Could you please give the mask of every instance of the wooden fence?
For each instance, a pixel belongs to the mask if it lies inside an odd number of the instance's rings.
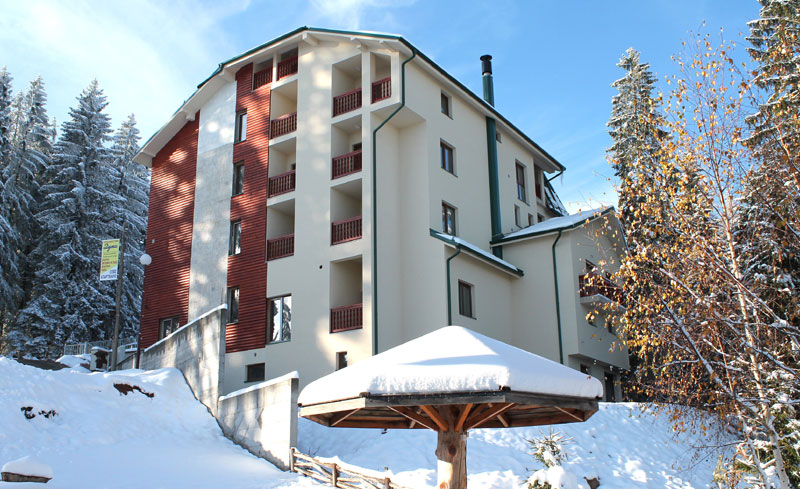
[[[389,477],[381,478],[371,475],[364,474],[354,470],[349,466],[342,466],[336,463],[324,462],[308,455],[302,453],[293,448],[291,448],[290,471],[299,473],[337,488],[350,489],[412,489],[392,482]]]

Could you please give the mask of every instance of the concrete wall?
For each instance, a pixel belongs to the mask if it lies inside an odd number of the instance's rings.
[[[217,419],[225,435],[255,455],[265,458],[283,470],[289,470],[290,447],[297,446],[297,433],[298,411],[297,399],[298,393],[298,379],[295,373],[234,392],[219,399],[218,415]]]
[[[226,313],[224,306],[212,310],[184,326],[174,333],[141,352],[140,361],[140,368],[147,370],[169,367],[177,368],[182,372],[195,397],[199,400],[216,416],[217,412],[217,401],[221,393],[221,381],[224,369],[223,354],[225,347],[224,328]]]

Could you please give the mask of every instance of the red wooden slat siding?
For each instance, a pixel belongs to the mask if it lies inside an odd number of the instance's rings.
[[[333,222],[331,226],[332,227],[331,236],[331,243],[336,244],[362,238],[362,216],[355,217]]]
[[[363,324],[363,304],[357,304],[353,305],[345,306],[330,309],[330,331],[331,333],[361,328]]]
[[[377,81],[372,84],[372,102],[375,103],[375,102],[389,98],[391,95],[391,77],[388,77]]]
[[[297,113],[295,112],[280,117],[271,121],[270,136],[272,138],[276,138],[283,135],[291,133],[297,129]]]
[[[358,150],[332,159],[332,179],[334,179],[357,172],[362,170],[362,151]]]
[[[362,92],[361,87],[357,89],[340,95],[333,98],[333,117],[359,108],[362,106]]]
[[[245,141],[234,144],[233,161],[244,161],[244,193],[231,200],[230,220],[241,220],[241,253],[228,257],[228,287],[239,286],[239,314],[238,323],[229,325],[226,331],[226,352],[234,352],[263,347],[266,343],[266,282],[267,276],[266,253],[266,201],[269,181],[268,176],[269,113],[271,86],[266,86],[252,91],[253,64],[240,68],[236,75],[237,87],[237,111],[247,110],[247,132]]]
[[[277,79],[279,80],[285,77],[289,76],[298,72],[298,56],[293,56],[295,57],[288,58],[279,62],[277,66]]]
[[[294,251],[294,234],[283,236],[276,238],[267,240],[267,261],[272,260],[288,256],[292,256]]]
[[[271,197],[292,191],[295,189],[296,179],[295,181],[296,170],[292,170],[269,178],[269,196]]]
[[[199,120],[199,111],[192,122],[188,122],[153,158],[146,244],[145,252],[152,257],[152,264],[146,268],[144,283],[139,348],[144,349],[158,341],[160,319],[177,316],[181,325],[186,324],[188,319],[188,302],[196,168]]]

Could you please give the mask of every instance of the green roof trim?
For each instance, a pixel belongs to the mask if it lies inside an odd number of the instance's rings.
[[[494,256],[491,252],[483,250],[478,247],[455,236],[448,235],[430,228],[429,231],[431,236],[441,241],[454,247],[459,250],[465,251],[472,256],[491,265],[501,269],[506,272],[520,277],[524,276],[524,271],[506,261]]]
[[[601,211],[596,212],[592,215],[574,222],[570,222],[562,226],[550,227],[541,231],[528,233],[515,236],[501,238],[492,241],[490,245],[498,245],[511,243],[527,239],[556,233],[562,231],[571,230],[585,225],[606,215],[615,213],[615,209],[612,205]],[[552,218],[555,219],[562,219],[570,216],[565,216],[560,218]]]

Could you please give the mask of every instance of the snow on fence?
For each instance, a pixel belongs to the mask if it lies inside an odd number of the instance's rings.
[[[66,344],[64,347],[64,355],[79,355],[91,353],[93,347],[110,350],[112,344],[112,340],[104,340],[72,344]],[[119,346],[124,352],[135,351],[138,344],[136,337],[131,337],[127,338],[119,338]]]
[[[337,488],[350,489],[411,489],[406,486],[402,486],[392,481],[389,477],[379,473],[341,463],[329,462],[304,454],[296,449],[291,448],[290,471],[299,473]],[[365,472],[374,472],[369,475]]]

